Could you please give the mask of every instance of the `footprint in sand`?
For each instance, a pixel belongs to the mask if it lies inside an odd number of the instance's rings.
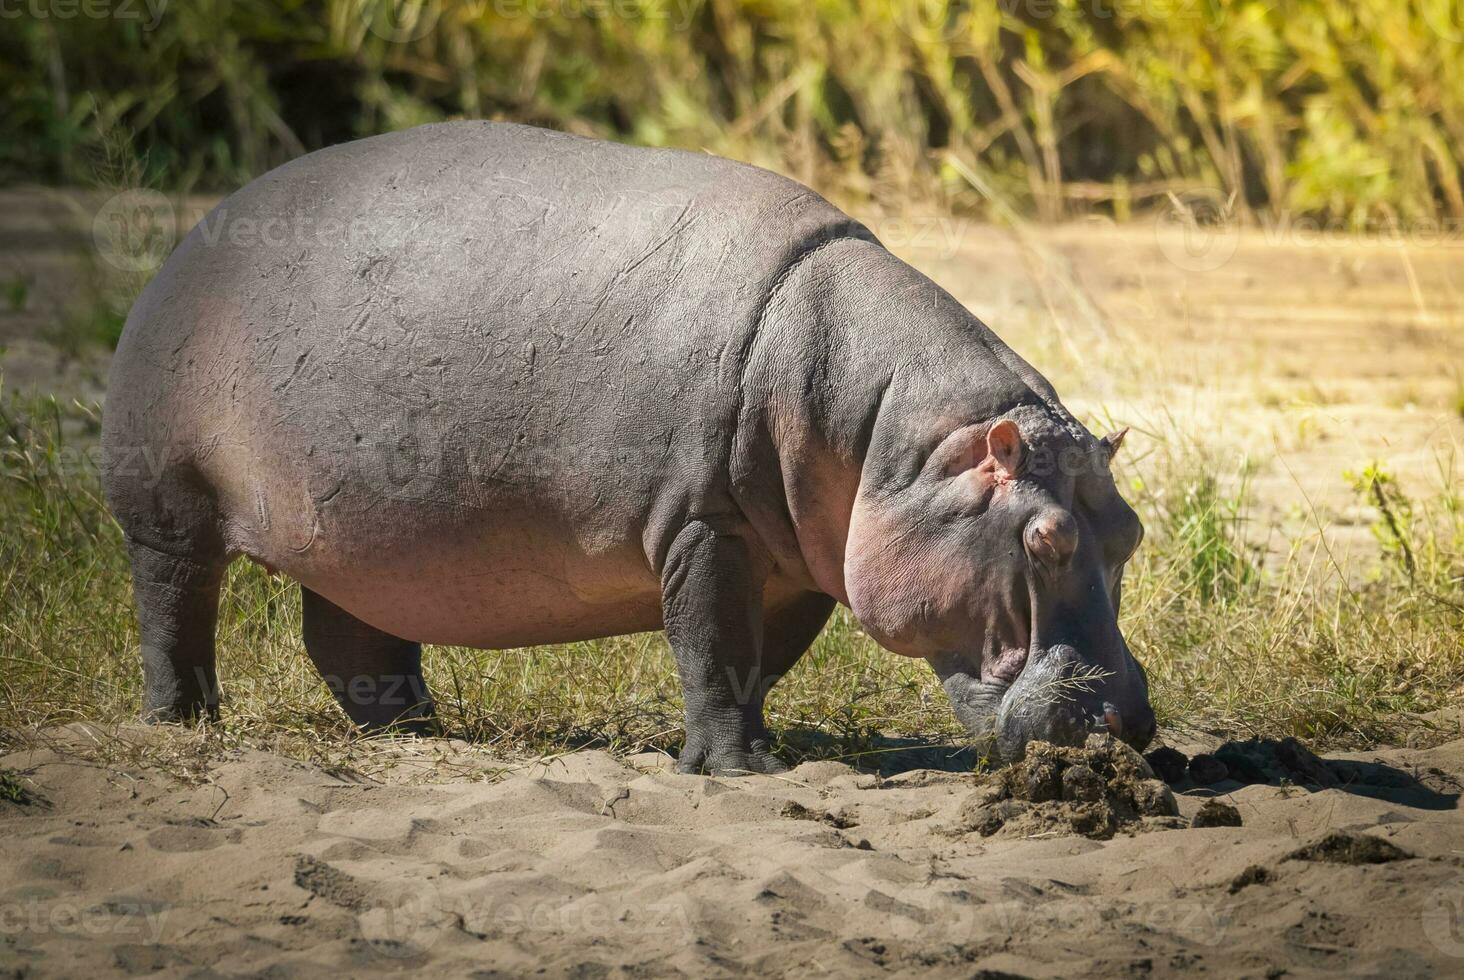
[[[237,831],[230,835],[215,828],[194,824],[165,825],[149,833],[146,839],[149,846],[155,850],[166,853],[183,853],[204,851],[216,848],[237,838]]]

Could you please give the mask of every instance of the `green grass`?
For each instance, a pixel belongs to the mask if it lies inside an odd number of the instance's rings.
[[[76,357],[88,350],[99,347],[109,351],[116,348],[126,321],[125,311],[120,312],[114,302],[97,297],[90,301],[74,306],[61,317],[56,328],[47,333],[46,339],[64,356]]]
[[[32,798],[20,776],[13,771],[0,769],[0,801],[21,805],[31,802]]]
[[[6,305],[11,312],[22,312],[26,307],[29,295],[30,283],[25,277],[15,276],[5,281],[0,288],[4,295]]]
[[[1246,533],[1245,472],[1219,473],[1203,453],[1161,448],[1125,472],[1130,494],[1150,531],[1126,578],[1122,622],[1136,654],[1147,665],[1162,726],[1196,726],[1234,734],[1296,735],[1324,743],[1366,744],[1397,736],[1407,716],[1457,702],[1464,677],[1464,512],[1456,494],[1408,502],[1409,520],[1394,523],[1414,556],[1411,574],[1383,544],[1366,576],[1333,564],[1315,536],[1293,542],[1278,571],[1263,571]],[[13,742],[51,726],[84,720],[112,726],[135,718],[141,699],[139,658],[121,539],[100,498],[91,455],[97,432],[96,409],[11,399],[0,417],[0,726]],[[427,669],[447,732],[507,754],[555,752],[590,743],[621,751],[676,748],[682,736],[675,666],[659,633],[506,652],[428,648]],[[228,574],[218,630],[225,728],[209,735],[220,746],[252,745],[321,761],[348,759],[370,748],[351,731],[303,653],[297,587],[244,561]],[[949,745],[960,736],[943,695],[926,665],[882,652],[842,609],[811,652],[770,696],[769,716],[793,757],[850,757],[882,749],[881,736],[906,736]],[[181,773],[199,762],[166,739]],[[1394,511],[1402,507],[1401,489],[1392,486]]]

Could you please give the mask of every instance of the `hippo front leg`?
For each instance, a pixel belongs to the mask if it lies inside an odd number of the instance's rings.
[[[787,767],[772,754],[761,708],[768,685],[762,671],[762,593],[765,576],[747,539],[735,531],[720,530],[703,521],[694,521],[680,532],[668,553],[662,581],[664,627],[678,665],[685,703],[686,740],[676,768],[683,773],[743,774],[783,772]]]

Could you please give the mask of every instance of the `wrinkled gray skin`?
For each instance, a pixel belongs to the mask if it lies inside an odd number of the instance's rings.
[[[1061,407],[1047,382],[942,290],[884,250],[867,230],[802,186],[764,171],[701,154],[631,148],[517,126],[462,122],[394,133],[313,153],[260,178],[222,203],[178,248],[134,306],[113,365],[104,428],[106,494],[128,540],[141,631],[148,717],[174,720],[217,711],[213,629],[224,566],[242,554],[301,582],[305,647],[350,716],[364,726],[426,722],[432,704],[419,670],[421,642],[500,649],[665,628],[687,700],[682,771],[780,771],[761,716],[764,693],[810,645],[838,600],[888,649],[932,662],[964,723],[1013,759],[1033,737],[1072,743],[1104,723],[1142,746],[1154,730],[1144,677],[1116,627],[1120,572],[1142,532],[1109,476],[1110,445],[1093,438]]]

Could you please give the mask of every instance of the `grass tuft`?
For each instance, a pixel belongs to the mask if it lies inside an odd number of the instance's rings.
[[[0,801],[17,805],[26,805],[34,801],[34,797],[27,788],[20,774],[12,770],[0,769]]]
[[[15,276],[6,280],[0,288],[5,298],[5,304],[10,312],[20,312],[25,309],[29,298],[30,284],[26,278],[21,276]]]

